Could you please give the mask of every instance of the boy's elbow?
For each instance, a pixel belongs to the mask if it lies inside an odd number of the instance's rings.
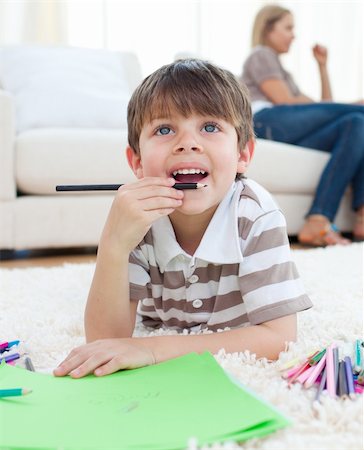
[[[296,342],[297,338],[297,318],[295,313],[291,315],[287,316],[267,322],[262,325],[270,329],[271,333],[273,333],[271,341],[271,352],[270,359],[274,360],[278,359],[281,352],[286,350],[289,343],[292,342]]]

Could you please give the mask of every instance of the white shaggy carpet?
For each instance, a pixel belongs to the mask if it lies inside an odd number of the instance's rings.
[[[306,356],[312,349],[326,347],[332,342],[351,342],[362,337],[363,323],[363,244],[353,244],[346,247],[306,250],[295,250],[293,254],[307,291],[315,305],[313,309],[299,314],[299,331],[297,343],[291,344],[287,352],[281,354],[279,361],[272,363],[262,360],[257,361],[254,356],[247,353],[226,355],[222,349],[216,357],[218,362],[241,382],[277,407],[293,421],[292,426],[261,439],[249,441],[241,444],[227,443],[204,448],[223,449],[311,449],[320,450],[363,449],[363,399],[359,394],[355,400],[335,400],[324,397],[321,406],[312,405],[315,389],[304,390],[300,385],[293,385],[293,389],[288,389],[278,370],[281,364],[298,356]],[[0,340],[23,340],[22,350],[28,353],[38,371],[48,372],[64,358],[70,349],[83,343],[83,310],[93,271],[94,264],[67,264],[56,268],[0,269]],[[195,444],[191,442],[188,449],[196,449]]]

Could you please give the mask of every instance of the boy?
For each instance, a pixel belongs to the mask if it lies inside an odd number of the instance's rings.
[[[296,340],[296,312],[312,307],[301,286],[297,272],[291,258],[284,217],[268,193],[255,182],[242,178],[253,154],[252,115],[247,93],[231,73],[204,61],[191,59],[178,61],[163,67],[145,79],[133,94],[128,107],[129,145],[126,150],[128,162],[139,181],[119,188],[110,211],[99,244],[96,267],[85,311],[85,327],[87,344],[73,350],[54,372],[58,376],[69,374],[76,379],[92,372],[99,377],[116,371],[153,364],[190,352],[217,351],[222,347],[228,352],[249,350],[258,356],[276,359],[288,341]],[[164,335],[148,337],[132,337],[137,314],[147,327],[187,328],[192,331],[230,329],[216,333]],[[173,188],[174,182],[203,184],[199,189],[181,191]]]

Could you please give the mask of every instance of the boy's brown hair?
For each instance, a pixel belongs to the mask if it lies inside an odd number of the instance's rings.
[[[229,71],[218,67],[206,61],[195,59],[183,59],[164,66],[157,70],[145,79],[135,90],[128,105],[128,138],[129,144],[137,154],[140,154],[139,141],[141,131],[144,124],[160,117],[169,117],[173,111],[187,117],[193,113],[221,118],[232,124],[236,130],[240,147],[244,149],[248,141],[254,137],[251,107],[247,88]]]

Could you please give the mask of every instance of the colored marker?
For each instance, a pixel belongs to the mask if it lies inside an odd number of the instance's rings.
[[[344,359],[345,364],[346,376],[348,391],[350,399],[351,398],[355,398],[355,394],[354,383],[352,368],[351,360],[349,356],[346,356]]]
[[[14,388],[10,389],[0,389],[0,398],[10,397],[17,396],[21,396],[26,395],[32,392],[31,390],[22,388]]]
[[[304,372],[311,367],[310,366],[307,362],[306,364],[302,365],[293,376],[289,379],[288,383],[289,385],[296,381],[297,378]]]
[[[363,368],[362,365],[361,346],[361,342],[358,338],[355,343],[355,352],[354,350],[355,356],[355,360],[354,371],[355,373],[359,373]]]
[[[327,349],[326,358],[327,378],[326,383],[328,392],[330,397],[335,398],[336,396],[336,392],[334,366],[334,359],[333,352],[334,344],[331,344]]]
[[[20,341],[19,340],[15,340],[13,341],[0,343],[0,353],[2,353],[6,351],[12,347],[12,346],[19,345]]]
[[[318,353],[316,350],[310,352],[307,357],[303,358],[302,357],[298,357],[286,362],[281,365],[278,370],[281,371],[285,371],[297,365],[301,365],[302,363],[307,361],[310,358],[317,354]]]
[[[332,351],[333,351],[333,355],[334,373],[334,384],[337,396],[339,393],[339,349],[336,347],[334,347]]]
[[[16,353],[14,353],[14,354],[0,358],[0,363],[4,361],[4,359],[6,363],[16,360],[20,358],[20,354]]]
[[[364,385],[364,368],[358,375],[357,379],[357,383],[361,385]]]
[[[318,365],[312,366],[313,370],[310,375],[306,380],[304,384],[304,388],[309,388],[313,385],[320,374],[323,370],[325,366],[326,360],[326,354],[323,355],[323,356],[317,364]]]
[[[345,361],[340,361],[339,364],[339,380],[338,393],[340,397],[346,397],[348,394],[348,389],[346,375]]]
[[[302,384],[306,383],[305,382],[310,376],[312,372],[315,368],[315,366],[309,366],[308,368],[297,377],[296,381]]]
[[[56,185],[56,192],[64,191],[68,192],[81,191],[114,191],[119,189],[124,184],[93,184],[89,185]],[[199,189],[208,186],[200,183],[175,183],[172,187],[179,190],[184,190]]]
[[[27,370],[35,372],[33,371],[35,371],[32,361],[29,357],[26,357],[25,360],[25,365]]]
[[[325,387],[327,378],[327,368],[325,367],[321,377],[320,384],[317,390],[316,395],[314,400],[317,401],[319,401],[321,393],[322,393]]]
[[[326,353],[326,349],[325,349],[321,351],[320,352],[315,354],[309,358],[309,361],[308,361],[310,365],[314,365],[318,363],[325,354]]]

